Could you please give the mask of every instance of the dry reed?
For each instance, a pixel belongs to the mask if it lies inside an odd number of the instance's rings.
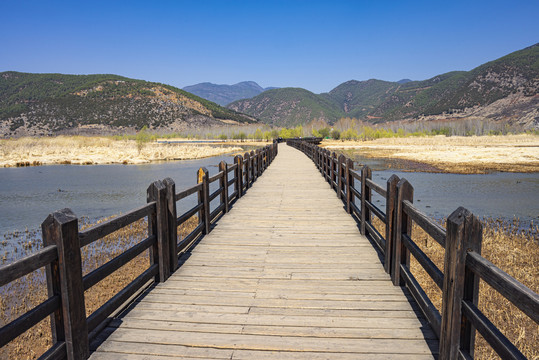
[[[47,292],[44,269],[42,268],[0,288],[0,326],[4,325],[33,308],[47,298]],[[147,236],[147,219],[142,219],[113,233],[81,249],[83,275],[101,266],[134,245]],[[85,303],[87,316],[91,314],[149,267],[149,256],[147,250],[112,274],[85,292]],[[52,346],[52,341],[49,318],[48,317],[15,339],[0,350],[0,358],[19,359],[35,359]],[[27,231],[19,233],[6,235],[0,245],[5,251],[7,246],[13,243],[13,238],[18,239],[14,249],[19,249],[14,256],[20,258],[42,248],[41,242],[36,231]],[[178,228],[178,237],[182,239],[195,228],[198,222],[198,217],[194,216]],[[82,223],[81,230],[95,224]],[[107,220],[103,219],[96,223]]]
[[[532,290],[537,293],[539,289],[539,227],[532,223],[528,229],[522,229],[517,219],[511,222],[495,219],[484,219],[483,224],[482,256],[487,259]],[[522,353],[529,359],[539,359],[539,328],[537,324],[486,283],[481,280],[479,291],[479,308]],[[443,273],[445,250],[420,227],[414,223],[412,229],[412,237],[414,241],[438,267]],[[442,303],[442,292],[418,262],[411,255],[410,264],[411,271],[436,307],[440,312]],[[478,333],[475,348],[475,359],[494,359],[499,358],[495,352]],[[374,225],[381,233],[385,235],[385,225],[375,217]],[[445,227],[445,222],[440,223]]]
[[[398,138],[384,138],[371,141],[360,142],[356,141],[324,141],[322,145],[331,150],[355,150],[363,157],[403,160],[413,161],[430,165],[436,171],[467,174],[476,173],[487,173],[493,171],[516,172],[539,172],[539,136],[523,134],[523,135],[452,137],[438,136]]]
[[[153,142],[146,143],[139,149],[135,140],[115,140],[111,138],[74,136],[60,136],[54,137],[33,138],[29,137],[16,139],[0,140],[0,167],[13,167],[55,164],[74,164],[81,165],[104,164],[138,164],[156,161],[195,159],[220,155],[237,151],[243,151],[240,147],[181,144],[168,144]]]

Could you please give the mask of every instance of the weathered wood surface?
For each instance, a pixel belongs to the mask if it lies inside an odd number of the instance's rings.
[[[280,145],[279,155],[261,178],[252,187],[185,258],[180,260],[181,267],[165,282],[156,285],[135,302],[123,316],[113,321],[92,346],[94,350],[91,359],[207,358],[211,359],[431,359],[437,354],[438,344],[435,336],[405,292],[392,284],[371,244],[360,233],[357,225],[310,161],[306,161],[305,155],[290,147]]]

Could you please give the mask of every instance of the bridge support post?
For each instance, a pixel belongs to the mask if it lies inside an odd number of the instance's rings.
[[[47,286],[49,298],[58,295],[61,299],[61,307],[51,315],[51,326],[54,343],[64,340],[66,345],[67,359],[73,360],[78,359],[87,359],[89,355],[88,327],[87,327],[80,247],[78,232],[78,219],[70,209],[67,208],[50,214],[42,224],[42,230],[44,245],[57,245],[58,259],[46,267]]]
[[[241,155],[237,155],[236,157],[235,155],[234,161],[237,166],[235,172],[235,190],[237,193],[237,198],[240,198],[243,194],[243,158]]]
[[[366,165],[361,168],[361,235],[367,235],[368,231],[366,228],[365,222],[371,222],[371,213],[369,208],[367,207],[366,202],[370,202],[372,199],[372,192],[371,188],[367,184],[367,179],[372,179],[372,170]]]
[[[151,247],[150,256],[152,265],[157,263],[159,268],[159,273],[156,277],[155,282],[164,282],[170,275],[170,237],[168,233],[168,218],[167,214],[168,210],[166,194],[166,188],[162,181],[155,181],[147,188],[147,202],[156,201],[156,213],[149,217],[148,225],[149,229],[149,234],[155,235],[157,240],[156,245]]]
[[[221,192],[220,197],[221,204],[224,204],[224,213],[227,213],[229,211],[228,192],[228,166],[226,162],[222,160],[219,164],[219,171],[224,173],[220,181],[220,187],[222,187],[223,191]]]
[[[481,254],[482,226],[479,220],[470,212],[466,209],[460,207],[448,217],[445,249],[444,276],[442,298],[442,307],[439,355],[442,360],[459,358],[459,349],[465,350],[472,358],[475,338],[475,330],[469,321],[462,316],[461,305],[463,300],[477,305],[478,297],[479,277],[466,267],[466,257],[468,250]]]
[[[167,214],[167,219],[169,240],[170,270],[171,273],[177,269],[178,265],[178,253],[177,242],[178,238],[177,231],[177,214],[175,194],[175,182],[170,178],[166,178],[162,181],[166,188]]]
[[[411,202],[413,201],[413,186],[404,178],[397,183],[397,199],[395,211],[396,216],[395,223],[395,232],[392,257],[393,259],[393,266],[391,276],[393,285],[398,286],[404,286],[404,281],[400,275],[400,265],[403,264],[409,268],[410,257],[410,253],[401,240],[403,233],[411,237],[411,233],[412,219],[403,211],[403,201],[407,200]]]
[[[209,171],[204,167],[202,167],[198,170],[197,183],[202,183],[202,187],[201,194],[199,194],[199,201],[202,201],[203,207],[199,215],[200,221],[204,222],[204,234],[209,234],[211,230],[210,226],[211,224],[210,213],[209,190]]]
[[[393,252],[395,232],[395,222],[396,214],[395,207],[396,209],[397,191],[397,185],[400,179],[397,175],[393,174],[387,181],[386,186],[386,222],[385,226],[386,230],[385,237],[386,241],[386,245],[384,267],[387,274],[391,273],[392,266],[394,259],[392,256]]]

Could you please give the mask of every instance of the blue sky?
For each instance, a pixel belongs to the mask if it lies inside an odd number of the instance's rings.
[[[0,0],[0,71],[45,72],[77,74],[110,73],[182,87],[205,81],[231,84],[246,80],[257,81],[261,86],[302,87],[317,93],[328,91],[344,81],[374,78],[395,81],[405,78],[421,80],[452,70],[469,70],[483,63],[539,42],[539,1],[473,1],[403,1],[292,1],[206,1],[202,0],[184,1],[46,1]]]

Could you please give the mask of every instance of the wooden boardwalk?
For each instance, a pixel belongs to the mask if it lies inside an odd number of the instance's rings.
[[[185,258],[180,268],[165,282],[149,289],[119,318],[112,321],[110,325],[99,337],[100,342],[90,359],[275,359],[430,359],[437,356],[438,342],[408,294],[399,287],[393,286],[370,242],[360,234],[356,222],[344,211],[342,203],[311,162],[301,152],[281,144],[278,156],[264,174],[252,187]]]

